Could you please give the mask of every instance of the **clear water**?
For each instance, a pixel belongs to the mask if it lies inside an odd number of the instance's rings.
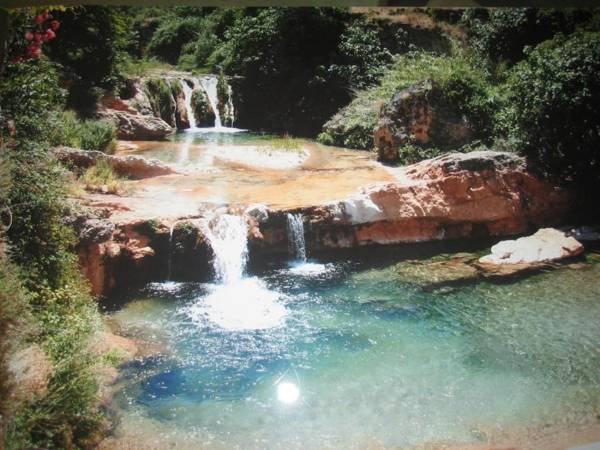
[[[166,163],[185,165],[212,164],[212,157],[220,155],[223,149],[240,146],[257,147],[268,147],[276,136],[263,134],[252,133],[233,128],[231,132],[224,132],[222,128],[194,128],[176,133],[168,137],[167,142],[153,142],[149,145],[145,143],[133,153],[148,158],[157,159]]]
[[[161,343],[168,349],[163,356],[124,366],[121,390],[116,399],[122,414],[122,425],[164,438],[201,442],[204,448],[297,449],[395,448],[431,442],[473,443],[502,431],[586,421],[600,412],[600,282],[600,264],[577,270],[563,269],[531,277],[512,284],[482,284],[428,293],[396,278],[393,257],[326,263],[311,262],[256,270],[220,296],[221,310],[213,315],[214,295],[223,285],[194,283],[154,283],[130,297],[113,315],[128,335]]]

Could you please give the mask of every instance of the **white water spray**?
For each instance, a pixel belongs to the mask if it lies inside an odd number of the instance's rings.
[[[304,234],[304,228],[303,219],[301,214],[291,214],[287,213],[287,227],[288,249],[290,254],[300,261],[306,261],[306,250]]]
[[[194,88],[190,87],[186,80],[181,80],[182,89],[184,94],[184,102],[188,119],[190,129],[194,129],[197,128],[197,123],[192,104],[193,91],[196,84],[195,80],[193,80]]]
[[[248,228],[246,222],[239,216],[224,214],[216,217],[209,225],[207,229],[207,237],[214,253],[213,266],[217,280],[225,284],[231,284],[241,280],[243,276],[247,262],[248,252],[247,240]]]
[[[209,222],[205,232],[214,253],[213,264],[216,277],[220,283],[211,287],[211,292],[204,298],[190,307],[188,312],[193,320],[203,324],[206,319],[224,329],[234,331],[264,329],[280,326],[287,314],[286,307],[279,303],[281,296],[278,292],[268,289],[262,281],[257,278],[245,278],[244,273],[248,257],[248,226],[242,217],[228,214],[224,214],[214,218]]]
[[[215,116],[215,121],[214,126],[216,129],[223,128],[219,110],[218,105],[218,98],[217,91],[218,79],[215,77],[204,77],[200,79],[200,84],[205,92],[208,98],[210,104],[214,112]]]
[[[169,227],[168,253],[167,266],[167,281],[170,281],[172,276],[172,264],[173,242],[173,236],[175,225],[175,223],[171,223]]]

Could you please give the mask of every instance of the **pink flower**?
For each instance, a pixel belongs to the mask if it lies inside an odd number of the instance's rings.
[[[52,20],[50,24],[51,27],[54,31],[58,30],[60,26],[60,22],[57,20]]]
[[[39,15],[37,15],[34,20],[36,24],[40,25],[41,24],[43,23],[45,19],[43,15],[41,14]]]
[[[36,42],[41,42],[43,38],[42,34],[38,32],[36,32],[34,36],[35,42],[38,43]]]
[[[46,32],[45,36],[47,40],[53,40],[56,36],[55,32],[50,29],[49,28]]]
[[[33,35],[34,34],[30,32],[26,32],[24,36],[27,41],[32,41],[34,37]]]

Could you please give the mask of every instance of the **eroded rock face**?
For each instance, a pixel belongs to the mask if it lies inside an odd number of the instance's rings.
[[[149,281],[167,279],[171,276],[175,279],[205,279],[210,271],[211,251],[202,230],[201,220],[197,219],[182,220],[174,224],[152,220],[141,219],[115,224],[105,219],[89,218],[74,225],[80,237],[77,251],[82,271],[90,283],[93,295],[102,295],[119,288],[140,285]]]
[[[140,179],[175,173],[172,168],[155,159],[149,159],[136,155],[118,156],[108,155],[99,151],[91,151],[61,146],[52,149],[53,154],[62,162],[67,164],[85,168],[89,167],[102,160],[106,162],[112,167],[114,171],[123,176],[133,179]]]
[[[488,151],[466,153],[452,153],[404,168],[404,180],[367,187],[354,197],[329,204],[289,211],[302,214],[307,218],[307,242],[309,249],[344,248],[375,244],[396,244],[462,238],[481,238],[519,234],[541,226],[560,223],[569,211],[569,196],[567,192],[538,179],[527,171],[523,160],[514,154]],[[259,225],[264,242],[257,243],[255,247],[285,247],[285,218],[276,212],[270,212],[268,222]]]
[[[557,261],[574,257],[584,252],[584,246],[574,238],[566,235],[564,232],[551,228],[545,228],[539,230],[533,235],[513,240],[502,241],[492,247],[490,254],[480,258],[479,262],[486,264],[494,264],[498,265],[511,264],[530,264]]]
[[[434,81],[427,80],[399,91],[381,109],[379,120],[374,133],[374,143],[378,151],[380,161],[393,162],[399,160],[399,148],[407,144],[428,145],[439,147],[459,147],[473,139],[473,130],[471,125],[464,116],[450,106],[440,104],[434,99],[435,88]]]

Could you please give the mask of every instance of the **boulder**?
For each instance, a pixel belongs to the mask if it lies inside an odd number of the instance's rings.
[[[78,167],[86,168],[96,164],[99,161],[105,161],[120,175],[133,179],[140,179],[176,173],[173,169],[160,161],[155,159],[149,159],[139,156],[130,155],[124,156],[117,156],[109,155],[99,151],[84,150],[68,147],[60,146],[52,149],[53,154],[62,162]]]
[[[436,83],[430,80],[426,80],[395,93],[391,99],[382,107],[374,134],[374,143],[377,149],[380,160],[387,162],[396,162],[399,158],[399,151],[401,147],[410,144],[445,148],[459,147],[471,141],[474,133],[472,126],[463,115],[453,105],[444,105],[437,101],[435,97]]]
[[[146,115],[111,109],[98,110],[98,116],[103,119],[113,122],[117,128],[117,136],[119,139],[132,140],[161,140],[173,132],[173,128],[166,122],[162,119],[151,115]]]
[[[529,264],[542,263],[567,259],[580,255],[584,250],[583,245],[574,238],[566,235],[564,232],[551,228],[545,228],[539,230],[533,235],[513,240],[502,241],[491,248],[491,254],[485,256],[479,259],[479,263],[500,265]]]

